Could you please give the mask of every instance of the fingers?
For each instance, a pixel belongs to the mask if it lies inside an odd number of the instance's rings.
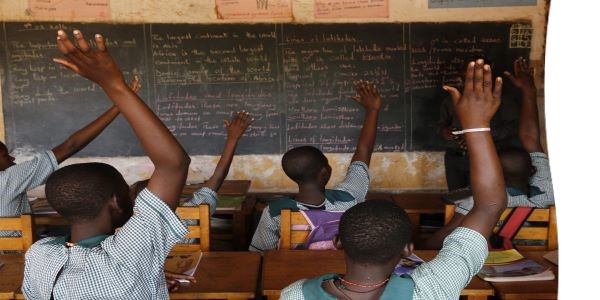
[[[225,119],[226,120],[222,120],[224,121],[224,125],[225,127],[229,127],[231,124],[231,122],[230,121]]]
[[[496,80],[493,91],[493,97],[498,100],[500,100],[502,92],[502,89],[503,81],[501,77],[497,77]]]
[[[106,52],[107,50],[104,37],[103,36],[99,34],[95,34],[95,40],[97,49],[102,52]]]
[[[474,76],[475,62],[471,61],[468,65],[465,75],[465,83],[463,93],[465,94],[474,92],[473,91],[473,80]]]
[[[139,76],[135,74],[130,84],[130,89],[135,93],[136,93],[140,90],[141,86]]]
[[[80,50],[84,53],[86,53],[90,51],[91,50],[82,33],[78,30],[74,30],[73,33],[77,42],[77,44]]]
[[[515,78],[510,72],[506,71],[504,71],[503,74],[514,83],[515,82]]]
[[[53,61],[75,72],[79,74],[80,72],[79,68],[72,62],[67,58],[53,58]]]
[[[492,74],[491,67],[487,64],[483,66],[483,92],[486,94],[491,94],[492,92]]]
[[[58,30],[58,37],[59,51],[62,43],[62,50],[61,51],[64,55],[73,60],[74,63],[78,63],[78,62],[86,59],[85,55],[83,54],[81,50],[74,45],[68,37],[64,30]]]
[[[449,93],[450,93],[454,105],[456,105],[458,103],[461,97],[461,95],[459,91],[455,88],[450,86],[443,86],[443,89]]]
[[[483,94],[484,91],[483,88],[483,70],[484,65],[482,64],[484,63],[483,59],[478,59],[476,62],[475,66],[474,79],[473,83],[474,85],[474,92],[479,95]]]
[[[196,280],[194,276],[187,275],[185,274],[174,273],[166,271],[165,272],[165,276],[166,280],[170,283],[174,283],[177,282],[176,279],[184,279],[188,280],[192,282],[196,282]]]

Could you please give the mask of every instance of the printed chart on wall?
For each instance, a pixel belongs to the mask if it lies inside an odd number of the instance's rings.
[[[458,83],[466,61],[477,55],[489,56],[498,72],[508,69],[517,56],[528,56],[531,45],[531,25],[527,23],[464,23],[350,24],[213,24],[139,24],[3,23],[1,52],[3,103],[7,142],[11,149],[24,148],[38,150],[51,148],[110,107],[110,102],[98,86],[52,63],[51,58],[59,55],[54,44],[55,30],[79,28],[85,33],[103,33],[109,41],[109,48],[128,79],[135,73],[141,76],[143,87],[140,94],[191,155],[215,155],[220,153],[226,137],[223,120],[230,118],[232,112],[246,110],[254,116],[255,122],[240,143],[237,154],[279,154],[299,145],[312,145],[330,153],[350,153],[354,151],[363,120],[363,109],[350,98],[355,95],[352,82],[360,79],[374,81],[381,93],[383,101],[375,149],[380,152],[417,151],[435,151],[443,149],[444,143],[435,133],[441,102],[446,96],[441,85]],[[119,117],[101,136],[82,152],[81,156],[128,156],[143,155],[142,149],[123,118]]]

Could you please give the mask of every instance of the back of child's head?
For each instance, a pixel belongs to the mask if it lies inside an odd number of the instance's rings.
[[[12,157],[9,153],[9,151],[5,144],[0,141],[0,171],[3,171],[13,165],[14,165],[14,157]]]
[[[328,160],[320,150],[311,146],[302,146],[300,147],[294,148],[288,151],[283,155],[282,162],[282,166],[284,171],[289,178],[298,183],[313,182],[317,180],[321,171],[325,168],[329,168]]]
[[[534,171],[529,153],[523,149],[514,147],[499,148],[498,153],[502,167],[504,178],[507,186],[521,189],[523,192],[527,192],[527,188],[530,176],[533,175]]]
[[[390,201],[382,200],[370,200],[359,204],[349,209],[341,216],[339,231],[339,238],[346,254],[353,262],[361,264],[378,265],[383,265],[398,257],[408,243],[410,243],[412,231],[412,225],[405,211],[394,203]]]
[[[131,215],[132,204],[129,198],[129,188],[119,171],[107,164],[101,163],[83,163],[66,166],[60,169],[55,172],[48,178],[45,189],[47,198],[50,205],[61,215],[71,222],[75,222],[95,219],[107,203],[115,196],[121,209],[123,215]]]

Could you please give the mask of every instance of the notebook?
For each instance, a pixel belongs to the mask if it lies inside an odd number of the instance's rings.
[[[173,273],[182,274],[193,276],[201,260],[203,254],[201,250],[194,252],[181,252],[171,253],[167,256],[164,267],[165,270]],[[175,279],[181,283],[189,283],[189,280],[183,279]]]

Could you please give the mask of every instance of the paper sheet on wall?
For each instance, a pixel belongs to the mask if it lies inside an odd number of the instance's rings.
[[[315,19],[328,19],[351,18],[387,18],[389,15],[389,7],[388,0],[315,0]]]
[[[28,0],[28,13],[36,17],[55,17],[76,19],[77,18],[110,19],[110,0],[88,0],[84,1],[78,0]]]
[[[292,19],[292,5],[291,0],[216,0],[217,10],[217,15],[219,19]]]

